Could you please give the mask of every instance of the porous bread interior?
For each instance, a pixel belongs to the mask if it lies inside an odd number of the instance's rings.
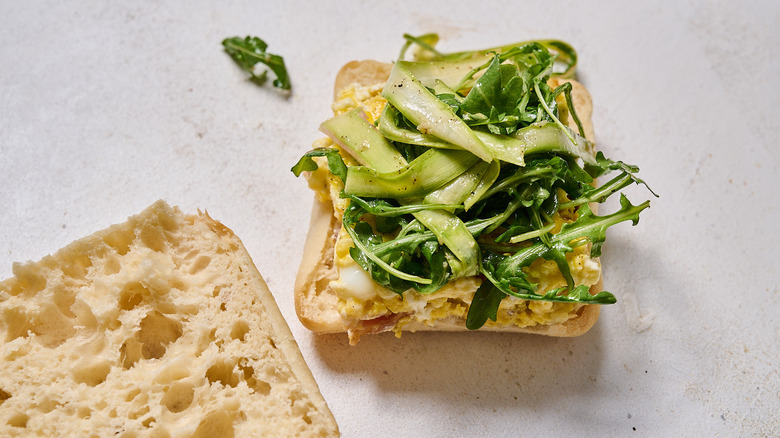
[[[333,261],[335,240],[342,223],[335,219],[332,203],[319,201],[315,196],[304,252],[295,283],[295,301],[296,313],[304,326],[317,333],[337,333],[347,331],[337,310],[338,296],[329,286],[330,281],[338,279],[338,271]],[[560,337],[570,337],[582,335],[594,325],[598,318],[600,306],[596,305],[585,305],[576,310],[577,316],[559,324],[524,327],[510,326],[485,326],[479,330],[490,331],[530,333]],[[353,83],[368,86],[386,81],[392,65],[372,60],[362,61],[352,61],[343,66],[337,74],[334,87],[334,96],[343,88]],[[592,119],[592,101],[590,95],[583,85],[576,81],[553,78],[549,81],[550,86],[557,87],[565,81],[572,83],[572,101],[583,127],[586,138],[595,141]],[[429,325],[414,321],[403,326],[403,331],[467,331],[464,319],[439,319]],[[592,295],[602,291],[602,281],[590,288]],[[573,119],[564,115],[565,122],[573,129],[578,129]],[[595,213],[597,207],[591,205]]]
[[[160,200],[137,216],[77,241],[38,262],[13,265],[14,277],[0,283],[0,436],[188,437],[277,436],[322,437],[338,436],[338,428],[272,296],[240,240],[226,227],[204,213],[186,216]]]

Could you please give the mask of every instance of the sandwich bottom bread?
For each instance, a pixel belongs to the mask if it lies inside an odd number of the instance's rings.
[[[13,265],[14,276],[0,284],[0,436],[167,437],[208,437],[259,436],[336,437],[339,430],[272,296],[239,238],[229,229],[204,213],[189,216],[159,200],[140,214],[77,241],[39,261]]]
[[[349,250],[353,242],[343,229],[342,218],[347,201],[339,195],[344,186],[328,170],[328,164],[324,158],[316,158],[319,168],[308,174],[309,185],[315,192],[309,231],[295,285],[296,312],[303,324],[312,331],[320,333],[348,332],[350,344],[355,344],[362,335],[392,331],[398,336],[404,331],[465,331],[467,313],[475,292],[483,281],[477,276],[457,279],[432,294],[421,294],[410,290],[400,295],[375,283],[350,257]],[[502,301],[495,321],[488,321],[480,330],[530,333],[563,337],[578,336],[590,329],[598,318],[599,305],[542,301],[527,301],[509,296]],[[334,114],[342,114],[354,108],[361,108],[369,122],[376,124],[387,102],[382,93],[393,65],[374,61],[352,61],[340,70],[335,81]],[[598,257],[589,257],[590,245],[583,245],[567,256],[574,277],[578,284],[589,285],[592,296],[601,291],[601,267]],[[572,85],[572,101],[584,129],[585,137],[592,142],[594,137],[591,120],[592,106],[590,95],[582,85],[573,80],[552,78],[547,83],[554,88],[567,81]],[[566,285],[554,261],[540,260],[531,266],[540,291],[547,291]],[[576,131],[577,126],[561,102],[561,121]],[[330,138],[315,143],[315,147],[338,147]]]

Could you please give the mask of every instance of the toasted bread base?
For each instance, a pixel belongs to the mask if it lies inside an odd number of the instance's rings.
[[[331,288],[328,283],[338,279],[338,271],[334,261],[334,247],[342,222],[336,218],[332,203],[321,201],[315,197],[302,260],[297,274],[294,293],[296,313],[304,326],[315,333],[339,333],[347,330],[337,309],[339,298]],[[572,337],[581,335],[588,331],[597,321],[599,313],[599,305],[584,305],[573,311],[577,315],[562,323],[524,327],[512,326],[485,326],[479,330],[486,331],[528,333],[559,337]],[[352,61],[341,68],[336,77],[334,93],[351,84],[357,83],[363,86],[368,86],[386,81],[392,65],[375,61]],[[588,139],[593,141],[594,135],[591,119],[592,103],[590,95],[582,85],[575,81],[570,81],[572,85],[572,99]],[[464,318],[452,318],[439,319],[430,324],[413,321],[404,325],[402,331],[467,331]],[[602,291],[602,281],[589,288],[592,295]],[[550,79],[550,85],[556,87],[565,81],[560,79]],[[569,121],[570,126],[575,129],[574,121]]]

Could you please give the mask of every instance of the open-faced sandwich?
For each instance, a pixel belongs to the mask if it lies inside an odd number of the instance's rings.
[[[556,336],[577,336],[587,331],[596,321],[600,304],[615,303],[614,295],[601,290],[600,251],[609,226],[625,221],[636,223],[649,202],[634,206],[621,194],[619,210],[603,216],[596,215],[595,206],[631,183],[643,183],[634,174],[638,168],[606,158],[594,148],[591,99],[585,88],[573,79],[577,53],[566,43],[551,40],[527,42],[477,51],[443,54],[435,49],[436,35],[408,36],[397,61],[391,65],[374,61],[350,62],[337,74],[333,117],[320,126],[326,136],[292,168],[296,176],[305,172],[316,195],[305,249],[295,288],[296,310],[303,324],[314,332],[348,332],[352,345],[364,334],[395,331],[478,329],[535,333]],[[598,185],[595,178],[612,172],[617,175]],[[411,47],[415,49],[414,60],[404,60]]]

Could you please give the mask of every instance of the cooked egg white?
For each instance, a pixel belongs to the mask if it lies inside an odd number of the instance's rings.
[[[472,298],[481,281],[478,277],[461,278],[447,284],[432,294],[421,294],[411,290],[399,295],[373,282],[372,278],[348,255],[353,243],[347,232],[341,229],[336,241],[334,259],[339,275],[330,285],[339,297],[339,311],[347,327],[353,327],[362,320],[369,320],[392,314],[404,314],[393,329],[399,337],[404,326],[413,321],[431,326],[438,320],[457,318],[465,319]],[[574,317],[581,304],[522,300],[511,296],[504,299],[499,308],[496,322],[488,321],[486,325],[527,327],[562,323]],[[387,102],[381,95],[383,83],[368,87],[352,84],[339,92],[332,108],[336,115],[360,106],[370,122],[376,121]],[[343,182],[329,172],[325,159],[317,158],[320,168],[309,175],[309,184],[321,201],[332,201],[336,217],[341,218],[348,204],[347,200],[339,198],[339,193],[343,188]],[[599,281],[601,269],[599,261],[589,256],[589,244],[576,248],[566,256],[575,283],[591,286]],[[554,261],[539,259],[524,269],[530,282],[538,284],[538,294],[567,285]],[[557,225],[553,232],[559,231],[562,224],[575,218],[574,212],[562,212],[556,215]],[[328,138],[316,142],[314,147],[339,147]],[[347,157],[346,164],[351,165],[348,154],[341,154]]]

